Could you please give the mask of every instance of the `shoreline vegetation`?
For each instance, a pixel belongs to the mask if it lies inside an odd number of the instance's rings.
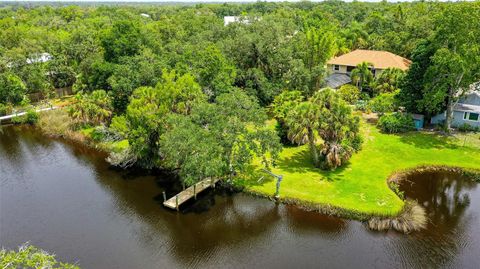
[[[272,167],[272,172],[285,176],[280,189],[280,196],[277,200],[273,197],[276,181],[262,173],[259,168],[260,163],[254,163],[248,174],[239,175],[232,185],[249,194],[296,206],[308,211],[314,211],[339,217],[364,221],[371,230],[386,230],[393,229],[406,233],[421,229],[426,225],[425,211],[413,201],[404,200],[398,192],[398,183],[412,173],[440,170],[444,171],[461,172],[477,181],[480,174],[480,157],[478,153],[480,149],[480,141],[468,135],[441,137],[437,133],[415,132],[399,135],[383,134],[374,126],[362,120],[362,132],[366,140],[365,146],[343,167],[334,171],[324,171],[312,166],[306,146],[287,147],[281,152],[276,167]],[[93,128],[80,129],[73,131],[68,127],[71,121],[65,109],[43,112],[36,127],[44,134],[51,137],[58,137],[108,153],[119,152],[128,147],[128,141],[106,142],[99,142],[92,138]]]
[[[394,135],[381,133],[373,126],[363,121],[362,128],[366,141],[361,151],[355,155],[345,167],[336,171],[321,171],[310,166],[306,146],[285,148],[281,154],[276,168],[272,169],[273,173],[284,175],[280,192],[280,202],[296,205],[305,209],[346,218],[364,221],[375,220],[368,227],[379,230],[393,228],[402,232],[408,232],[422,228],[426,220],[413,218],[421,214],[421,209],[412,202],[406,202],[396,191],[396,184],[401,176],[406,176],[411,173],[433,170],[461,171],[476,181],[480,172],[479,160],[480,139],[469,134],[460,134],[445,136],[428,132],[414,132]],[[258,173],[256,178],[246,179],[242,184],[246,191],[258,196],[271,197],[275,190],[275,182],[258,180],[262,176]]]

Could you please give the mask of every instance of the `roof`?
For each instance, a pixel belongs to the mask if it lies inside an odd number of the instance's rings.
[[[387,51],[363,50],[355,50],[348,53],[331,59],[326,63],[330,64],[339,65],[355,66],[363,62],[368,62],[372,64],[374,68],[379,69],[394,68],[398,68],[402,70],[407,70],[411,63],[411,61],[398,55],[392,53]]]
[[[457,103],[454,107],[455,112],[456,111],[469,112],[480,113],[480,106],[474,105],[470,105],[461,103]]]
[[[53,59],[52,55],[51,55],[48,53],[43,53],[39,54],[35,54],[34,57],[30,58],[29,58],[26,60],[27,64],[38,63],[44,63],[49,61]]]
[[[326,82],[327,86],[334,89],[339,87],[345,84],[351,83],[351,79],[349,75],[345,74],[337,73],[333,73],[335,74],[332,74],[326,78]]]
[[[412,118],[415,120],[424,120],[424,115],[420,114],[411,114]]]

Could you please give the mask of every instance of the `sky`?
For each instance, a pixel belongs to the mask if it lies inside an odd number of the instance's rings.
[[[0,2],[188,2],[201,3],[199,2],[210,3],[215,2],[219,3],[230,2],[257,2],[257,0],[0,0]],[[303,0],[266,0],[267,2],[298,2]],[[414,0],[386,0],[392,2],[409,2]],[[382,0],[357,0],[360,2],[379,2]],[[324,0],[308,0],[314,2],[320,2]],[[346,2],[350,2],[353,0],[342,0]],[[261,1],[265,1],[265,0],[261,0]]]

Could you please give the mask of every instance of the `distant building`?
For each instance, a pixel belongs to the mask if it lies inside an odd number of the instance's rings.
[[[140,16],[147,18],[148,18],[152,17],[150,15],[145,13],[141,13]]]
[[[452,127],[459,127],[465,124],[469,125],[473,127],[480,127],[480,92],[476,90],[471,90],[454,105],[453,114]],[[443,124],[446,119],[446,111],[431,118],[431,124]]]
[[[328,87],[336,88],[351,82],[350,74],[356,67],[359,63],[367,62],[371,64],[371,70],[374,76],[378,76],[382,71],[388,68],[397,68],[405,71],[409,68],[411,61],[398,55],[386,51],[364,50],[356,50],[331,59],[327,62],[327,70],[332,74],[326,79]]]
[[[29,58],[26,60],[27,64],[38,63],[44,63],[49,61],[53,59],[53,57],[48,53],[40,53],[42,54],[38,54],[33,57]]]
[[[250,20],[245,17],[237,16],[224,16],[224,26],[226,26],[232,23],[237,23],[250,24]]]

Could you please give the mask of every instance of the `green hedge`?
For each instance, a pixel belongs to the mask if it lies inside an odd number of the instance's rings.
[[[401,133],[415,130],[415,124],[413,119],[410,114],[398,113],[388,113],[381,116],[378,122],[378,127],[385,133]]]

